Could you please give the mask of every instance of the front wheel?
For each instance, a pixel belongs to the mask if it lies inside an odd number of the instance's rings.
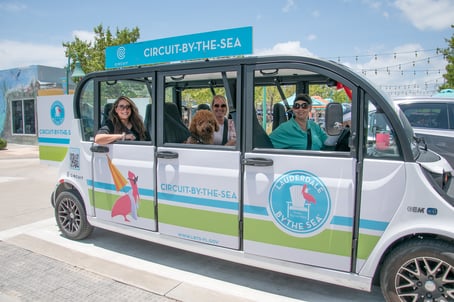
[[[55,215],[57,224],[63,235],[70,239],[77,240],[81,240],[89,236],[93,230],[93,226],[91,226],[87,220],[85,208],[79,197],[71,191],[65,191],[58,195],[55,206]]]
[[[410,241],[401,245],[391,252],[386,259],[380,273],[380,280],[382,292],[386,300],[390,302],[396,302],[400,301],[407,302],[427,301],[440,302],[454,301],[454,244],[434,239],[424,240],[418,240]]]

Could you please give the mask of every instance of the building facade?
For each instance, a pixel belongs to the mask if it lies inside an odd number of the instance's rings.
[[[38,127],[37,112],[37,97],[44,95],[61,95],[65,93],[67,80],[65,68],[59,68],[36,65],[26,67],[9,69],[0,71],[0,137],[6,139],[8,143],[27,144],[38,144],[38,135],[37,131]],[[74,84],[69,78],[69,88],[73,88]]]

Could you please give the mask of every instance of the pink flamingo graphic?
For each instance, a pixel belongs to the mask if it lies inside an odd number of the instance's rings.
[[[305,200],[310,203],[314,203],[314,204],[316,203],[316,199],[312,195],[308,193],[307,185],[305,183],[302,189],[302,194]]]
[[[138,217],[137,214],[137,210],[139,206],[139,202],[140,198],[137,185],[138,177],[132,172],[128,170],[128,179],[131,186],[131,190],[130,190],[124,195],[118,198],[113,205],[111,213],[111,218],[119,215],[123,216],[126,222],[130,222],[126,215],[132,214],[131,215],[136,221]]]

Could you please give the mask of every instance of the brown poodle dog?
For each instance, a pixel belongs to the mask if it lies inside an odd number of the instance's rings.
[[[191,135],[188,139],[186,143],[195,144],[213,144],[214,140],[214,132],[219,130],[219,127],[215,118],[215,116],[211,111],[207,110],[198,110],[192,119],[189,128]]]

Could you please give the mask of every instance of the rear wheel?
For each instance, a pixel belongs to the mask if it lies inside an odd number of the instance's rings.
[[[410,241],[401,245],[389,254],[381,270],[380,278],[381,288],[386,301],[395,302],[402,301],[406,302],[429,301],[437,302],[446,301],[454,301],[454,245],[447,242],[431,239],[427,240]]]
[[[58,195],[57,200],[56,198],[55,213],[56,221],[59,228],[64,236],[70,239],[79,240],[86,238],[92,233],[93,227],[88,223],[84,206],[77,194],[69,191],[65,191]]]

